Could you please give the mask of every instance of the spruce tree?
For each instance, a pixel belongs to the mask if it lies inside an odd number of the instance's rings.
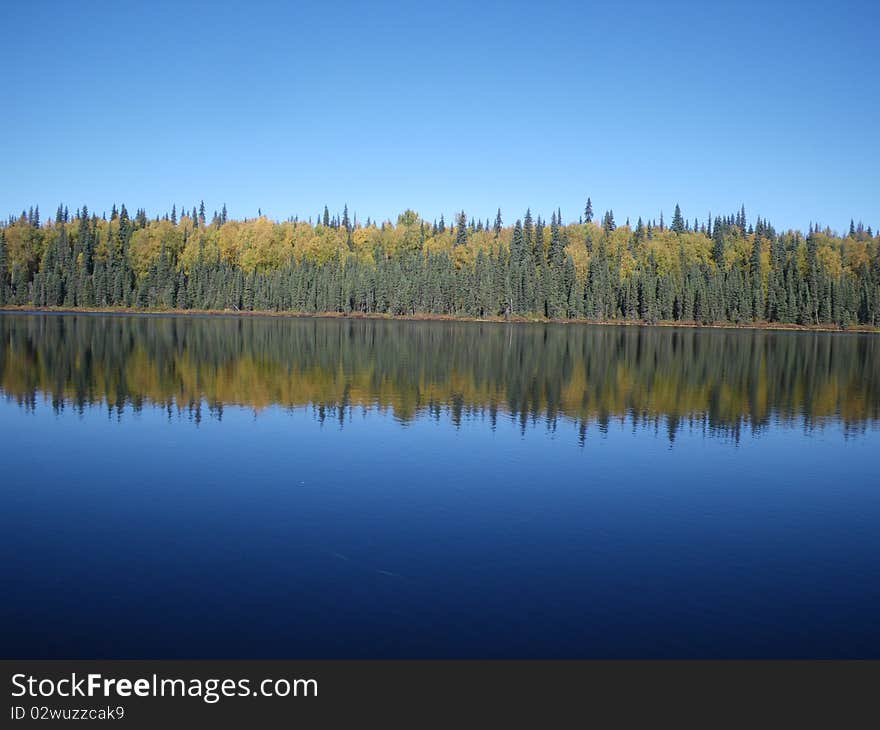
[[[527,210],[523,220],[523,234],[524,244],[527,251],[531,252],[534,242],[534,224],[530,209]]]
[[[685,229],[684,221],[681,212],[680,207],[677,203],[675,206],[671,227],[671,231],[678,234],[684,233]]]
[[[764,316],[764,300],[763,279],[761,259],[761,238],[756,234],[754,238],[750,264],[751,296],[751,311],[754,319],[762,319]]]
[[[8,267],[7,246],[5,231],[0,228],[0,305],[8,304],[9,299]]]
[[[603,218],[603,228],[606,233],[611,233],[616,229],[616,225],[614,219],[613,210],[608,210],[605,214]]]
[[[468,222],[464,211],[463,210],[457,215],[455,246],[461,246],[466,245],[468,240]]]
[[[544,232],[544,223],[539,215],[535,224],[533,247],[532,248],[534,266],[540,266],[546,263],[545,255]],[[551,218],[555,222],[555,213]],[[553,224],[555,223],[551,223],[551,232]]]
[[[713,236],[714,243],[713,250],[713,259],[719,272],[723,272],[726,268],[725,255],[725,243],[723,229],[719,219],[716,219]]]

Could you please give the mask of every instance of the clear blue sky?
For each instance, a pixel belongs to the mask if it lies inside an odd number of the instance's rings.
[[[878,2],[710,2],[434,3],[235,3],[32,2],[6,4],[0,66],[5,98],[0,115],[0,212],[4,216],[36,203],[50,216],[59,202],[107,212],[114,201],[155,214],[204,199],[209,212],[226,202],[231,216],[314,216],[327,203],[334,212],[347,203],[360,217],[390,218],[410,206],[429,219],[463,208],[477,217],[491,217],[500,205],[508,223],[529,207],[546,216],[559,205],[566,220],[576,220],[589,194],[598,213],[612,207],[617,218],[668,216],[677,200],[688,218],[731,212],[744,202],[750,217],[765,215],[779,227],[806,227],[811,219],[844,230],[852,217],[876,228],[880,225],[880,66]]]

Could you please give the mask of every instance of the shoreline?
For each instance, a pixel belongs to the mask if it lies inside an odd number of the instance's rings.
[[[862,324],[844,328],[832,325],[805,325],[769,322],[704,324],[692,321],[659,321],[651,323],[641,320],[548,319],[517,316],[506,318],[501,316],[480,318],[466,316],[435,314],[395,315],[374,313],[304,312],[263,310],[259,311],[175,309],[149,309],[117,307],[42,307],[23,305],[1,305],[0,312],[21,313],[96,314],[132,316],[152,315],[173,316],[307,318],[400,321],[433,321],[452,322],[583,325],[655,327],[781,331],[856,333],[880,334],[880,328]]]

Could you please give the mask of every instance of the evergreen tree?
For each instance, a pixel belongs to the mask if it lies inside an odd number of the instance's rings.
[[[544,229],[544,223],[539,215],[535,224],[533,245],[532,250],[534,265],[540,267],[546,263],[545,256]],[[551,230],[555,223],[555,213],[552,217]]]
[[[751,311],[754,318],[759,319],[763,318],[765,309],[764,300],[763,279],[761,257],[761,239],[758,235],[754,235],[753,247],[750,262],[751,298]]]
[[[724,232],[720,220],[716,219],[714,230],[713,239],[714,243],[713,248],[713,259],[719,272],[726,271]]]
[[[616,225],[614,219],[613,211],[609,209],[605,214],[603,218],[603,228],[606,233],[611,233],[616,229]]]
[[[464,211],[462,209],[457,218],[456,236],[455,243],[458,246],[466,245],[468,240],[467,219]]]
[[[679,234],[684,233],[685,229],[684,221],[678,203],[675,207],[671,226],[671,230],[675,233]]]
[[[0,229],[0,305],[8,304],[9,298],[8,263],[6,235],[4,229]]]

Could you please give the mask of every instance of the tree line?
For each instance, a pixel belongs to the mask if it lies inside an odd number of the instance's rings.
[[[749,221],[744,208],[730,215],[688,220],[676,204],[670,224],[663,218],[618,225],[611,210],[595,220],[590,198],[577,222],[564,223],[561,211],[554,211],[548,222],[528,211],[512,225],[504,225],[500,209],[493,220],[476,220],[459,211],[451,220],[427,221],[409,209],[394,222],[359,221],[347,211],[332,216],[326,206],[315,220],[228,219],[225,205],[209,219],[204,203],[151,218],[140,208],[132,218],[124,205],[98,217],[84,206],[72,213],[60,205],[53,219],[42,223],[38,206],[0,224],[0,304],[48,307],[120,307],[149,309],[324,312],[405,315],[442,315],[478,318],[517,317],[611,321],[726,323],[778,322],[805,325],[880,325],[880,235],[852,221],[846,235],[810,223],[807,233],[776,230],[764,217]]]

